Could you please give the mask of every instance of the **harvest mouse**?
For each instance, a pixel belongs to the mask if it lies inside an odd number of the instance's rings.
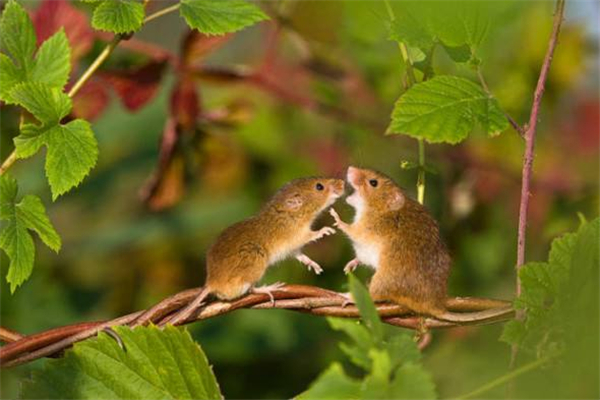
[[[447,284],[451,263],[451,259],[444,243],[441,238],[437,223],[422,205],[410,198],[388,177],[381,173],[367,169],[361,169],[350,166],[347,172],[347,181],[355,191],[346,200],[356,211],[353,224],[344,223],[333,208],[329,211],[335,220],[335,225],[351,239],[355,251],[356,257],[345,265],[344,272],[352,272],[360,263],[369,266],[375,270],[369,287],[369,291],[374,301],[392,301],[405,306],[418,313],[428,314],[443,320],[454,321],[468,321],[487,315],[491,310],[464,314],[448,312],[445,308]]]
[[[174,325],[187,319],[201,304],[208,295],[212,294],[220,299],[227,300],[235,299],[249,292],[267,293],[273,301],[271,291],[282,285],[278,284],[255,288],[254,286],[262,277],[270,265],[292,256],[319,275],[323,269],[314,261],[301,252],[302,246],[336,232],[332,227],[324,227],[317,231],[311,230],[311,225],[322,211],[334,203],[337,198],[344,194],[344,181],[340,179],[322,178],[301,178],[292,181],[282,187],[264,206],[257,215],[226,228],[218,237],[207,253],[206,262],[207,274],[205,286],[196,299],[167,322]],[[152,317],[142,315],[135,324],[142,324]]]

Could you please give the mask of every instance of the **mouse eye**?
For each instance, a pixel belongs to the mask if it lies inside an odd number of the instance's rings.
[[[378,183],[379,182],[375,179],[371,179],[370,181],[369,179],[369,184],[373,187],[377,187]]]
[[[324,187],[321,183],[317,183],[316,186],[315,186],[318,191],[322,191],[324,188]]]

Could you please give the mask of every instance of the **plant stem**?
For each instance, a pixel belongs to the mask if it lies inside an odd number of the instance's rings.
[[[525,132],[524,128],[517,123],[509,114],[503,111],[505,117],[510,124],[517,133],[524,138]],[[493,96],[485,80],[480,66],[478,66],[476,72],[481,85],[486,93],[491,97]]]
[[[145,18],[144,23],[144,24],[157,18],[172,12],[178,10],[180,6],[180,3],[177,3],[177,4],[167,7],[152,14]]]
[[[534,156],[534,152],[535,138],[538,120],[538,116],[548,74],[557,42],[564,14],[565,0],[557,0],[554,15],[553,29],[550,37],[547,51],[544,58],[534,95],[530,118],[524,135],[525,143],[525,150],[523,160],[521,193],[519,213],[517,253],[516,269],[517,273],[516,288],[516,297],[520,296],[521,292],[521,282],[519,276],[519,272],[525,261],[525,254],[526,232],[531,179]],[[513,345],[512,350],[510,366],[514,366],[519,346]],[[524,314],[520,312],[516,314],[518,319],[524,319]]]
[[[417,187],[417,197],[420,204],[424,204],[425,186],[426,181],[425,172],[425,145],[423,139],[418,139],[418,164]],[[407,47],[403,42],[398,42],[398,44],[403,61],[406,66],[406,70],[408,81],[407,88],[412,87],[417,82],[412,63]],[[387,11],[391,21],[395,21],[395,16],[389,0],[384,0]]]
[[[119,43],[123,40],[124,36],[119,34],[117,34],[107,46],[103,50],[92,63],[73,86],[67,95],[72,98],[83,86],[111,54]],[[16,150],[13,150],[0,166],[0,176],[4,174],[9,169],[10,169],[17,159]],[[154,13],[145,18],[144,23],[148,22],[154,19],[167,14],[176,10],[179,8],[179,3],[175,4],[175,5],[165,8]]]
[[[506,374],[495,379],[472,391],[462,395],[454,398],[459,400],[471,398],[476,397],[480,397],[480,395],[494,388],[512,380],[521,375],[539,367],[543,365],[551,359],[555,355],[542,358],[522,366],[517,369],[513,370]]]

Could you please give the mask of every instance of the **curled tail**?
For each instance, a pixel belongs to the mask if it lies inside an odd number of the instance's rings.
[[[178,312],[173,316],[167,319],[167,320],[160,324],[161,326],[167,324],[176,325],[180,324],[186,320],[201,306],[203,302],[206,298],[211,292],[209,288],[205,286],[194,300],[185,307],[185,308]]]
[[[168,297],[144,312],[132,323],[130,325],[132,328],[138,326],[145,325],[153,321],[158,321],[159,319],[173,311],[172,306],[174,297],[181,295],[177,294],[177,295]],[[194,300],[194,301],[187,306],[173,317],[176,318],[185,311],[188,317],[200,306],[202,302],[210,293],[206,286],[205,286]],[[166,322],[172,323],[172,317]],[[179,318],[178,322],[182,320]],[[193,304],[193,309],[191,309]]]
[[[471,322],[488,320],[492,320],[498,317],[504,316],[515,311],[511,306],[506,306],[504,307],[499,307],[481,311],[470,312],[460,313],[445,311],[433,315],[440,320],[451,322]]]

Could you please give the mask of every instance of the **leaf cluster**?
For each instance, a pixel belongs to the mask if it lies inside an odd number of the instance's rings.
[[[47,361],[43,369],[33,373],[32,379],[24,384],[20,397],[30,399],[62,399],[66,398],[79,399],[219,399],[223,398],[213,372],[203,351],[186,330],[169,326],[163,329],[152,326],[132,329],[125,327],[115,327],[114,332],[118,335],[119,341],[107,333],[102,333],[96,338],[75,344],[62,358]]]
[[[336,318],[329,318],[328,320],[332,328],[343,332],[351,339],[351,343],[341,343],[340,347],[352,364],[364,371],[364,375],[360,378],[351,377],[344,370],[341,364],[337,362],[330,365],[311,385],[308,390],[299,395],[298,399],[337,399],[341,398],[358,399],[423,399],[436,397],[435,387],[431,377],[421,364],[421,354],[412,338],[406,333],[396,333],[392,336],[386,337],[382,323],[367,290],[358,279],[351,275],[349,279],[352,295],[362,317],[362,324],[356,321]]]

